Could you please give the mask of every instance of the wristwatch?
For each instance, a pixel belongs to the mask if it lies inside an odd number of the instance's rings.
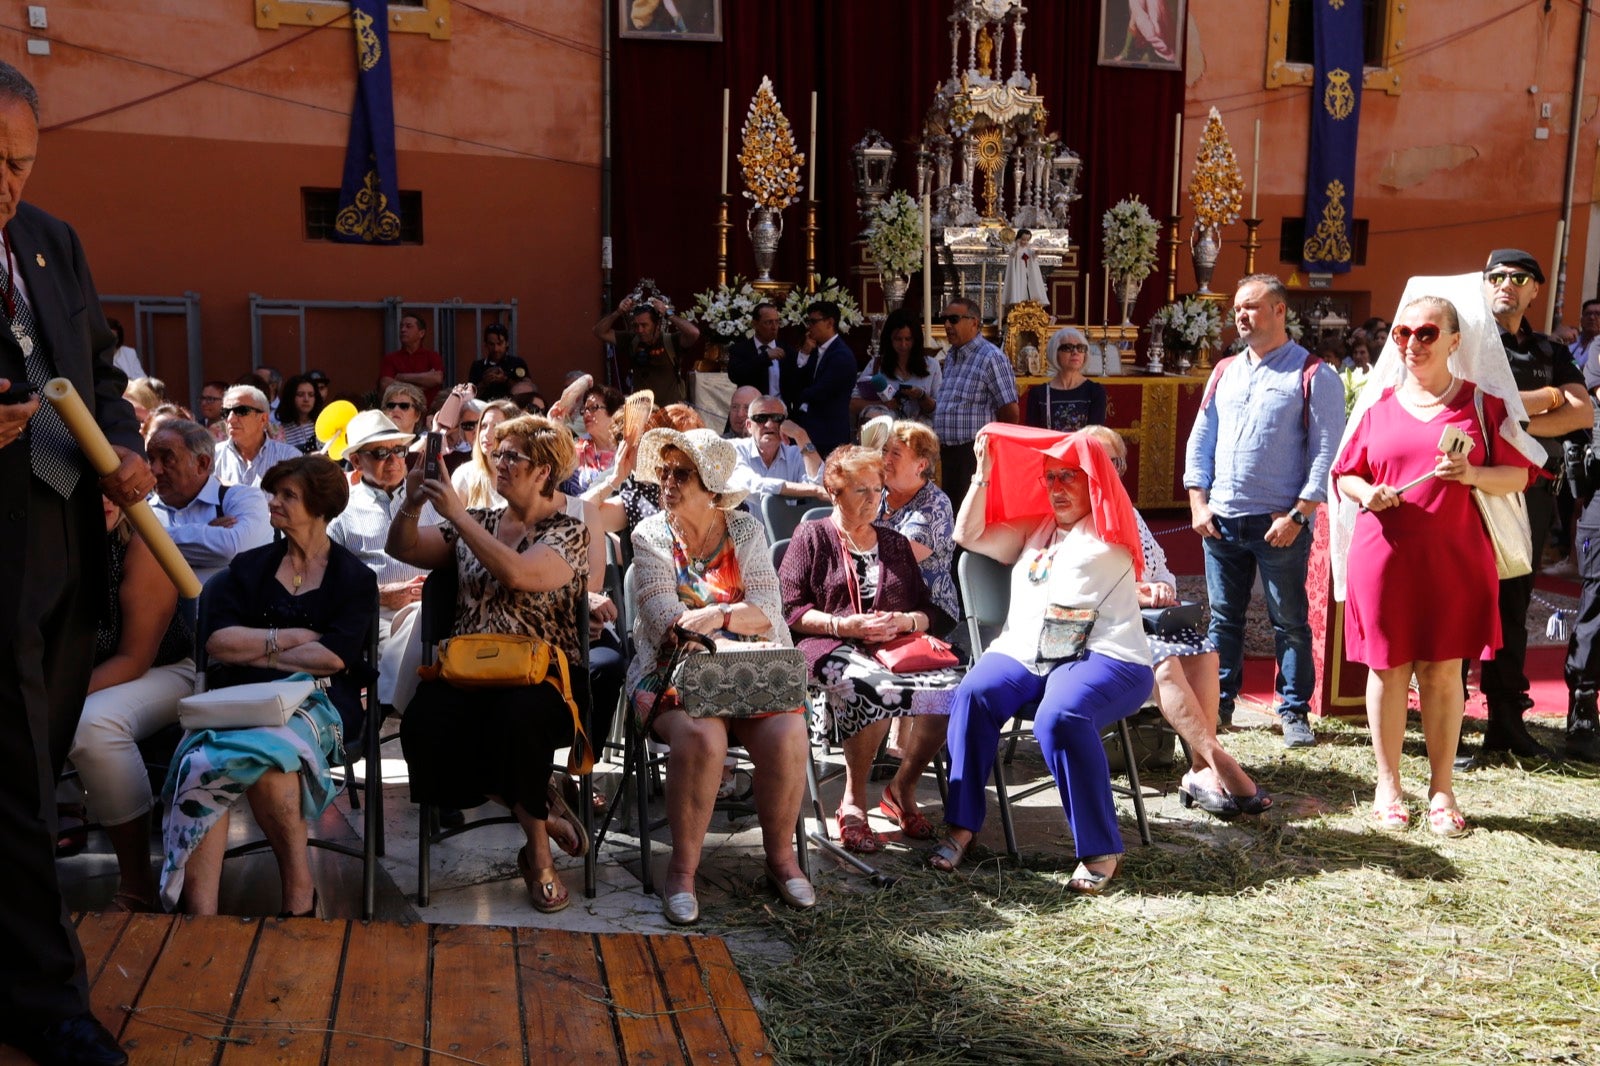
[[[801,446],[800,450],[802,454],[815,454],[818,450],[816,446],[813,442],[808,441],[808,442]]]
[[[1291,508],[1289,515],[1290,519],[1296,524],[1304,528],[1309,528],[1311,524],[1311,518],[1305,513],[1300,511],[1296,508]]]

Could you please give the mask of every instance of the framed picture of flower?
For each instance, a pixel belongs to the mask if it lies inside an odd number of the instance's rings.
[[[1099,65],[1177,71],[1182,69],[1182,35],[1186,22],[1187,0],[1101,0]]]
[[[706,41],[719,42],[723,40],[722,17],[723,0],[617,0],[619,35],[624,38],[670,41]]]

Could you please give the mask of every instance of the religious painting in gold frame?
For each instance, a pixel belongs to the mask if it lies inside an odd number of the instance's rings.
[[[668,41],[719,42],[723,40],[722,17],[722,0],[617,0],[619,36],[623,38]]]
[[[1106,66],[1177,71],[1182,69],[1183,51],[1182,44],[1187,15],[1187,0],[1101,0],[1099,65]]]

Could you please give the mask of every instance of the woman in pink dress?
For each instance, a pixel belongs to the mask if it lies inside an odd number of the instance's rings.
[[[1452,372],[1449,360],[1462,341],[1456,306],[1441,297],[1424,296],[1402,306],[1392,336],[1404,366],[1404,376],[1362,415],[1331,470],[1340,494],[1361,504],[1349,548],[1345,637],[1347,657],[1370,666],[1366,702],[1377,767],[1373,822],[1381,829],[1400,831],[1411,821],[1402,796],[1399,764],[1406,721],[1409,681],[1414,672],[1419,685],[1422,724],[1430,766],[1428,827],[1436,834],[1453,838],[1469,831],[1453,794],[1452,767],[1464,711],[1461,660],[1489,657],[1500,644],[1495,555],[1469,490],[1499,495],[1520,491],[1528,484],[1531,463],[1493,430],[1506,419],[1505,403]],[[1440,444],[1447,426],[1460,430],[1472,441],[1468,453],[1442,454]]]

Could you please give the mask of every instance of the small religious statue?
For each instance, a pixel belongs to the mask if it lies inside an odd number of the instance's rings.
[[[1045,362],[1037,345],[1027,344],[1021,350],[1022,360],[1026,373],[1031,376],[1044,376],[1046,368]]]
[[[1031,248],[1032,234],[1027,228],[1017,231],[1016,238],[1010,251],[1001,291],[1001,304],[1003,309],[1024,301],[1034,301],[1044,306],[1049,306],[1049,300],[1036,252]]]

